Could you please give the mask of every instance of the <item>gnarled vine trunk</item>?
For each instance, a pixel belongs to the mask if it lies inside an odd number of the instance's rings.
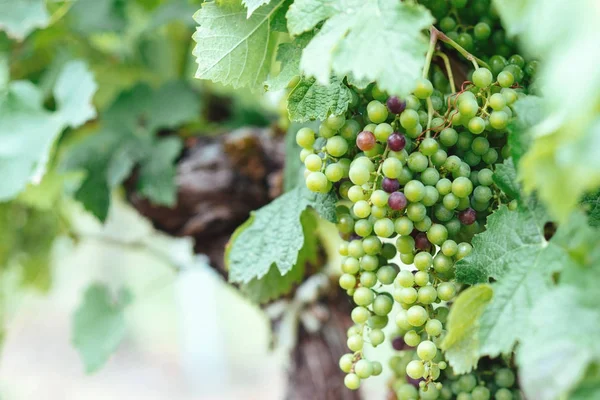
[[[209,256],[212,264],[225,278],[226,274],[223,262],[224,248],[232,232],[248,218],[250,211],[257,209],[281,194],[284,160],[284,136],[269,129],[244,128],[233,132],[215,137],[201,137],[189,141],[185,152],[178,165],[176,180],[178,188],[177,204],[172,209],[154,206],[139,197],[132,191],[129,197],[131,203],[159,229],[175,236],[193,236],[196,241],[196,251]],[[343,389],[343,375],[338,366],[339,357],[346,352],[346,331],[351,326],[349,301],[335,285],[331,285],[334,289],[319,301],[326,304],[329,312],[319,331],[311,334],[299,323],[298,341],[292,355],[288,375],[288,389],[286,400],[350,400],[359,399],[358,393]]]

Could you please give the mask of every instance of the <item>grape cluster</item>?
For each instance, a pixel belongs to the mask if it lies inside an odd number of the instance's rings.
[[[513,104],[529,92],[519,82],[526,77],[520,68],[531,64],[514,55],[507,63],[501,54],[489,58],[491,68],[477,66],[458,90],[450,90],[448,79],[436,78],[436,69],[432,70],[431,81],[426,70],[411,95],[403,99],[389,95],[373,84],[362,90],[350,86],[354,100],[345,115],[331,115],[321,123],[317,132],[304,127],[297,132],[296,141],[302,148],[300,157],[306,168],[305,174],[306,186],[314,192],[324,193],[334,190],[340,199],[337,211],[339,231],[343,238],[339,251],[343,258],[339,283],[357,305],[350,314],[355,325],[348,330],[347,346],[351,352],[340,358],[340,369],[346,373],[345,384],[349,389],[358,389],[362,380],[382,373],[382,363],[367,358],[363,350],[366,342],[375,347],[386,341],[384,330],[394,307],[398,310],[393,319],[397,334],[391,342],[400,355],[393,358],[392,369],[398,374],[394,382],[397,400],[450,398],[479,399],[490,398],[492,391],[484,382],[465,375],[455,381],[439,346],[446,333],[446,319],[453,300],[462,288],[454,281],[455,263],[470,254],[472,237],[483,229],[486,217],[501,203],[516,204],[494,185],[494,165],[508,157],[507,128],[513,116]],[[493,396],[500,400],[507,398],[511,385],[499,385]],[[468,1],[450,1],[452,9],[465,9]]]

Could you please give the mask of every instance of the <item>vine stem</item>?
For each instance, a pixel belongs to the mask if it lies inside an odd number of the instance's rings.
[[[435,55],[439,57],[443,60],[446,70],[448,77],[451,90],[451,93],[456,93],[456,89],[454,79],[453,73],[449,58],[447,55],[441,52],[436,52]]]
[[[429,47],[426,56],[425,64],[423,70],[423,75],[422,73],[423,78],[427,78],[429,71],[436,44],[437,44],[438,36],[436,32],[439,32],[435,27],[431,26],[430,32],[430,36]]]
[[[433,26],[430,27],[433,36],[435,34],[436,37],[443,42],[448,44],[451,46],[472,63],[475,69],[478,69],[480,65],[489,69],[491,69],[487,63],[480,59],[476,57],[470,53],[456,42],[443,33]]]

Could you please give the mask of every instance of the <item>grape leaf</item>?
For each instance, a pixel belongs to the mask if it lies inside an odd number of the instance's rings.
[[[67,125],[78,126],[96,114],[89,104],[96,87],[92,76],[84,66],[76,61],[65,65],[53,90],[59,107],[54,113],[43,108],[43,97],[41,91],[29,81],[11,82],[7,90],[0,93],[0,140],[2,144],[0,151],[0,172],[4,178],[0,186],[0,201],[12,199],[23,190],[34,174],[34,170],[43,170],[54,141]],[[78,112],[85,113],[78,116]],[[76,87],[76,91],[71,90]]]
[[[317,235],[314,234],[317,228],[317,221],[313,213],[309,212],[304,212],[301,217],[301,221],[305,240],[303,247],[299,252],[297,262],[287,274],[281,274],[275,264],[271,265],[268,273],[261,278],[255,278],[248,283],[241,286],[241,289],[250,300],[259,303],[264,303],[288,293],[292,290],[294,284],[299,283],[304,276],[305,266],[306,263],[316,263],[317,259]]]
[[[586,375],[575,391],[570,394],[569,400],[592,400],[600,398],[600,367],[592,365],[594,366],[589,367]]]
[[[600,335],[600,310],[596,300],[597,290],[583,292],[575,287],[564,286],[551,291],[541,298],[533,309],[527,334],[522,341],[517,354],[521,387],[528,398],[544,400],[558,399],[561,395],[571,390],[584,375],[589,363],[600,363],[600,344],[597,339]]]
[[[67,15],[70,27],[75,30],[85,34],[90,34],[99,32],[116,31],[123,31],[127,22],[125,15],[125,7],[126,0],[78,0],[74,2]]]
[[[519,200],[520,198],[520,187],[517,181],[517,176],[513,162],[511,157],[507,159],[501,164],[496,164],[494,173],[493,178],[495,184],[505,193],[510,197]]]
[[[290,35],[298,35],[313,29],[321,22],[337,14],[345,12],[353,12],[363,4],[363,0],[337,0],[333,1],[315,0],[297,0],[290,6],[286,16],[288,23],[288,27]]]
[[[471,287],[460,293],[450,309],[447,328],[448,332],[443,341],[441,347],[445,352],[445,357],[449,362],[455,374],[462,374],[470,372],[476,366],[479,359],[479,334],[480,318],[486,307],[492,299],[493,291],[490,285],[486,284],[479,284]]]
[[[92,373],[102,367],[121,342],[125,334],[125,325],[124,310],[131,303],[132,295],[128,290],[122,289],[116,299],[111,298],[110,290],[105,286],[100,284],[95,284],[87,288],[83,300],[73,316],[72,329],[72,341],[74,346],[79,352],[85,366],[87,373]]]
[[[268,78],[264,86],[269,90],[278,90],[286,88],[290,81],[295,77],[300,75],[300,59],[303,50],[312,37],[312,34],[304,34],[297,37],[291,42],[287,43],[283,43],[278,46],[277,59],[281,64],[280,72],[276,76]]]
[[[194,17],[199,26],[193,37],[197,44],[193,52],[198,64],[196,78],[207,79],[236,87],[246,86],[256,87],[263,83],[266,78],[270,68],[272,55],[276,42],[273,33],[272,22],[275,14],[284,4],[286,0],[275,0],[257,10],[248,19],[246,9],[240,4],[227,3],[220,6],[213,2],[206,2]]]
[[[543,119],[545,115],[545,110],[543,100],[535,96],[528,96],[515,103],[513,107],[516,117],[509,125],[509,131],[508,142],[510,146],[511,153],[515,166],[518,166],[522,156],[531,146],[532,138],[529,129]]]
[[[314,76],[321,85],[327,84],[332,73],[341,76],[352,75],[354,79],[360,81],[364,79],[377,82],[382,89],[405,97],[413,90],[424,66],[427,41],[422,31],[430,26],[434,20],[428,10],[421,6],[393,0],[366,0],[355,6],[345,7],[345,0],[338,0],[332,5],[325,6],[326,12],[322,13],[330,17],[307,46],[303,52],[300,64],[302,71],[309,76]],[[322,10],[318,3],[329,3],[324,0],[307,0],[318,10]],[[321,17],[319,14],[313,21]]]
[[[288,97],[288,110],[290,120],[300,122],[312,120],[324,120],[329,114],[338,115],[345,113],[352,99],[351,91],[340,79],[332,77],[328,85],[322,85],[313,78],[303,78],[290,93]]]
[[[44,0],[20,0],[18,1],[0,1],[0,30],[6,31],[8,35],[17,39],[22,40],[37,28],[43,28],[48,24],[50,17],[46,8]]]
[[[506,206],[502,206],[488,218],[486,231],[475,236],[473,240],[473,253],[456,264],[456,277],[459,282],[468,284],[487,283],[491,277],[495,281],[492,285],[494,297],[482,316],[480,322],[480,355],[488,355],[494,357],[502,353],[510,353],[516,341],[526,335],[528,318],[537,298],[543,295],[550,290],[552,273],[574,264],[567,251],[555,243],[555,239],[547,241],[544,235],[544,226],[549,220],[542,207],[534,204],[525,204],[515,211],[510,211]]]
[[[247,9],[247,18],[250,18],[253,13],[259,8],[264,5],[269,3],[272,0],[242,0],[242,2]]]
[[[335,195],[331,193],[324,195],[312,194],[302,184],[295,189],[284,194],[260,209],[252,213],[251,219],[237,229],[232,240],[229,245],[225,260],[229,271],[229,281],[236,283],[246,284],[255,279],[260,279],[269,273],[271,266],[275,264],[281,276],[287,274],[297,263],[300,251],[305,244],[305,237],[301,223],[301,216],[309,206],[315,208],[323,217],[328,218],[335,215]]]
[[[589,224],[594,227],[600,227],[600,190],[598,192],[584,196],[581,202],[589,216]]]

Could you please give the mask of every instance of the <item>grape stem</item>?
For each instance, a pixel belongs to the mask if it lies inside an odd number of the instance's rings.
[[[438,37],[435,31],[440,32],[432,26],[430,32],[430,36],[429,47],[426,55],[425,64],[423,69],[423,73],[422,75],[424,79],[428,77],[430,67],[436,44],[437,44]]]
[[[480,59],[476,57],[470,53],[456,42],[440,31],[432,25],[430,28],[431,35],[435,37],[443,42],[448,44],[456,50],[468,60],[472,63],[475,69],[478,69],[480,65],[489,69],[491,69],[487,63]]]
[[[453,73],[449,58],[446,54],[443,53],[438,51],[434,54],[439,57],[443,60],[448,77],[451,90],[451,93],[456,93],[456,89],[454,79]]]

